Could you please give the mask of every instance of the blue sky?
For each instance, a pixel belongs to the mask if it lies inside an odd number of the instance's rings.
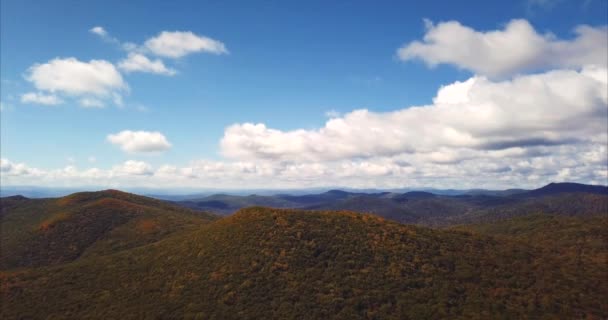
[[[1,1],[1,147],[4,184],[89,185],[97,180],[80,174],[91,169],[100,170],[98,183],[118,186],[163,184],[158,171],[163,166],[177,175],[186,175],[175,186],[207,187],[211,185],[264,187],[337,185],[374,186],[454,186],[473,168],[462,162],[481,157],[490,164],[492,155],[477,155],[452,161],[436,161],[439,166],[449,163],[452,168],[439,167],[427,170],[443,173],[426,180],[427,175],[412,159],[403,160],[411,169],[386,169],[401,154],[423,153],[432,158],[450,159],[465,152],[446,144],[371,148],[327,156],[315,156],[310,145],[300,150],[302,157],[291,156],[290,141],[284,134],[296,132],[294,145],[304,145],[333,118],[340,121],[355,110],[364,109],[380,117],[413,106],[432,105],[440,87],[477,76],[487,76],[491,81],[504,83],[524,74],[537,74],[554,70],[579,70],[599,62],[566,49],[563,59],[540,64],[541,55],[524,68],[496,72],[484,66],[476,66],[453,57],[438,57],[433,62],[410,50],[410,59],[400,55],[398,50],[415,41],[424,41],[426,18],[438,26],[451,20],[478,32],[504,30],[512,19],[522,19],[538,34],[552,41],[576,41],[575,27],[585,25],[605,33],[608,9],[606,0],[581,1],[467,1],[463,3],[440,1],[275,2],[185,1]],[[122,96],[122,106],[111,98],[41,89],[31,78],[34,67],[70,57],[84,63],[101,59],[115,67],[126,89],[107,89]],[[146,42],[165,32],[186,32],[219,42],[228,50],[225,54],[199,49],[175,58],[144,48]],[[139,53],[152,61],[160,60],[167,69],[176,71],[175,76],[127,70],[119,67],[130,53]],[[162,134],[165,144],[125,151],[127,136],[112,142],[108,135],[129,131]],[[527,158],[532,169],[535,161],[554,163],[570,151],[561,150],[575,144],[551,142],[533,146],[517,145],[526,152],[547,155],[540,159]],[[559,176],[558,167],[530,181],[521,181],[523,172],[503,183],[470,180],[473,185],[501,186],[511,184],[530,185],[569,176]],[[570,179],[585,182],[605,182],[603,159],[583,173],[571,174]],[[233,133],[251,135],[247,130],[228,130],[229,125],[264,124],[266,131],[248,141],[231,139]],[[515,140],[572,139],[548,130]],[[51,106],[23,98],[27,93],[52,96],[62,101]],[[598,138],[586,143],[586,152],[605,154],[601,132]],[[104,104],[103,108],[83,108],[81,99],[93,99]],[[210,178],[207,168],[239,168]],[[596,109],[595,120],[604,118],[605,104],[601,99]],[[351,166],[358,168],[328,178],[328,172]],[[255,178],[239,178],[239,170],[259,172]],[[520,160],[499,165],[515,173]],[[272,145],[272,150],[251,150],[251,145]],[[356,140],[335,140],[340,145],[358,144]],[[105,37],[90,31],[94,27],[104,28]],[[387,170],[371,170],[372,180],[364,172],[379,165]],[[310,174],[289,176],[288,172],[307,170]],[[135,44],[138,49],[124,50],[125,43]],[[551,144],[559,145],[560,151],[547,150]],[[74,174],[57,173],[65,168]],[[512,48],[497,49],[497,55]],[[582,164],[574,159],[573,168]],[[282,143],[287,148],[274,148]],[[136,174],[128,174],[134,166]],[[516,137],[501,137],[506,141]]]

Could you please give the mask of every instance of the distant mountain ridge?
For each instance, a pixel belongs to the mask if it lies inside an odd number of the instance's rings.
[[[355,192],[333,189],[317,194],[302,194],[250,195],[244,196],[225,194],[216,194],[197,198],[175,201],[173,204],[192,209],[209,212],[220,215],[229,215],[243,208],[254,206],[316,210],[347,210],[364,213],[372,213],[399,222],[432,225],[454,224],[460,221],[475,221],[487,217],[507,217],[516,215],[523,209],[556,214],[602,214],[608,197],[608,187],[573,183],[552,183],[537,189],[531,190],[515,189],[501,190],[483,190],[477,189],[454,195],[438,194],[426,191],[409,191],[404,193],[388,192],[377,192],[373,193]],[[564,194],[581,194],[568,196],[573,202],[567,203],[550,196],[558,196]],[[17,197],[5,198],[5,207],[23,200]],[[598,197],[581,196],[584,194]],[[81,194],[96,194],[94,193],[77,193]]]
[[[274,196],[242,196],[214,195],[175,203],[191,208],[208,211],[223,215],[227,215],[249,206],[265,206],[270,207],[321,210],[347,210],[365,213],[372,213],[398,222],[427,224],[431,225],[448,224],[480,218],[490,212],[494,212],[492,216],[503,217],[517,214],[519,208],[532,208],[540,212],[547,212],[568,215],[573,212],[577,214],[602,214],[608,200],[608,187],[569,183],[553,183],[534,190],[512,189],[501,191],[475,190],[457,195],[446,195],[423,191],[413,191],[402,193],[383,192],[375,193],[367,193],[332,190],[318,194],[296,195],[278,194]],[[553,205],[559,201],[551,197],[562,194],[583,194],[594,195],[598,197],[586,197],[574,195],[568,197],[579,206],[575,210],[571,204],[563,203],[559,206]]]
[[[590,185],[581,184],[575,183],[569,183],[566,182],[562,183],[551,183],[545,186],[538,189],[533,190],[526,192],[518,193],[517,196],[528,197],[550,195],[558,194],[563,193],[569,193],[580,192],[587,193],[604,195],[608,195],[608,186]]]

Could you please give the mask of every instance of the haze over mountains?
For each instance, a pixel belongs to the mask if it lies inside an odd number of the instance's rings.
[[[577,214],[577,212],[608,213],[608,207],[604,206],[602,200],[608,193],[608,187],[569,183],[553,183],[535,190],[512,189],[503,191],[469,190],[452,195],[438,194],[422,191],[412,191],[403,193],[387,192],[370,193],[333,190],[317,194],[299,195],[278,194],[270,196],[252,195],[244,196],[221,194],[192,199],[176,201],[179,205],[223,215],[231,214],[242,208],[250,206],[263,206],[279,208],[296,208],[312,210],[345,210],[375,214],[398,222],[428,224],[444,223],[480,219],[487,215],[513,215],[516,208],[525,213],[536,213]],[[586,198],[581,198],[578,193],[587,193]]]

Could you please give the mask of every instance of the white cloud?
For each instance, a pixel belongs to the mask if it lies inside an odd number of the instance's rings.
[[[393,112],[379,113],[366,110],[356,110],[341,117],[328,120],[324,127],[316,130],[303,130],[283,131],[269,128],[262,124],[245,123],[232,125],[227,128],[221,141],[222,154],[233,159],[262,159],[278,161],[323,161],[384,156],[394,156],[400,154],[435,154],[430,160],[449,161],[449,157],[437,153],[451,152],[460,148],[479,150],[498,150],[520,147],[559,145],[600,138],[606,141],[608,93],[606,87],[608,83],[606,68],[588,67],[579,72],[568,70],[560,70],[534,75],[520,76],[508,81],[495,82],[483,77],[473,77],[463,82],[458,82],[442,87],[438,92],[432,105],[407,108]]]
[[[125,89],[127,87],[120,74],[110,62],[103,60],[92,60],[88,62],[84,62],[80,61],[75,58],[57,58],[43,64],[36,64],[29,68],[29,75],[25,78],[34,84],[37,89],[53,92],[59,92],[74,95],[92,94],[93,95],[104,96],[116,91]]]
[[[84,99],[80,99],[79,103],[82,107],[89,108],[101,108],[105,107],[104,103],[100,100],[92,98],[82,98]]]
[[[107,140],[111,143],[119,146],[123,151],[131,153],[152,153],[165,151],[169,149],[171,145],[163,134],[159,132],[139,131],[124,130],[118,133],[108,135]]]
[[[151,60],[142,54],[138,53],[131,52],[126,59],[119,62],[118,67],[126,72],[142,72],[153,73],[171,76],[176,74],[176,70],[168,68],[164,65],[163,61],[159,59]]]
[[[127,73],[136,72],[144,72],[172,76],[176,74],[177,70],[167,67],[161,59],[149,59],[150,54],[163,57],[167,57],[176,59],[193,53],[204,52],[216,54],[227,54],[228,51],[222,42],[203,36],[197,35],[190,31],[163,31],[153,37],[148,39],[141,45],[131,42],[122,42],[118,39],[110,36],[108,32],[101,26],[97,26],[90,29],[90,32],[99,36],[106,41],[120,46],[124,51],[128,52],[128,56],[118,63],[118,68]]]
[[[440,64],[451,64],[478,74],[496,77],[506,76],[527,71],[542,70],[553,68],[579,68],[586,65],[606,66],[608,53],[608,27],[592,27],[584,25],[579,26],[574,30],[576,37],[570,40],[561,40],[550,34],[540,34],[525,20],[511,20],[503,30],[477,31],[456,21],[443,22],[436,25],[426,21],[427,30],[422,41],[414,41],[403,46],[397,52],[400,59],[407,61],[417,59],[423,60],[427,65],[432,66]]]
[[[132,160],[129,160],[124,163],[120,165],[112,167],[111,174],[122,175],[140,175],[147,176],[153,174],[153,170],[151,166],[145,162]]]
[[[88,31],[90,32],[97,35],[101,37],[107,37],[108,35],[107,31],[102,27],[100,26],[96,26],[92,28]]]
[[[33,65],[29,68],[26,79],[34,85],[34,87],[41,91],[53,94],[61,94],[68,97],[79,97],[87,99],[94,97],[98,100],[101,99],[121,99],[121,92],[128,91],[128,87],[119,72],[110,62],[103,60],[92,60],[88,62],[79,61],[75,58],[56,58],[46,63]]]
[[[23,163],[16,163],[12,162],[5,158],[0,158],[0,173],[3,178],[7,176],[37,176],[41,174],[40,170],[30,167]]]
[[[90,29],[89,28],[89,32],[98,36],[105,41],[116,45],[123,46],[118,39],[113,37],[101,26],[96,26]]]
[[[45,94],[37,92],[30,92],[22,95],[21,100],[22,103],[28,103],[46,105],[58,105],[64,102],[54,94]]]
[[[570,145],[552,146],[516,147],[503,150],[485,150],[463,149],[450,152],[460,159],[443,159],[439,162],[432,161],[433,154],[414,153],[391,156],[381,156],[365,159],[348,159],[332,161],[310,161],[288,162],[261,160],[241,161],[217,161],[203,160],[193,161],[185,166],[165,165],[155,168],[144,162],[132,160],[113,166],[109,169],[67,167],[53,170],[43,171],[21,164],[21,169],[11,168],[13,175],[6,175],[6,159],[2,161],[2,177],[4,185],[34,185],[63,186],[152,187],[237,188],[293,188],[339,186],[366,188],[434,187],[443,188],[487,188],[538,187],[550,182],[565,181],[600,184],[608,184],[608,151],[605,143],[583,143]]]
[[[413,106],[390,112],[358,110],[343,114],[328,111],[325,125],[317,129],[278,130],[259,123],[238,123],[227,127],[220,143],[222,153],[230,159],[215,161],[200,159],[183,165],[165,164],[155,168],[145,162],[130,160],[105,169],[70,166],[52,170],[43,170],[1,159],[2,182],[7,185],[142,186],[146,187],[279,188],[338,186],[369,188],[413,187],[488,188],[537,187],[549,182],[564,180],[587,183],[608,184],[608,70],[606,66],[606,28],[578,27],[575,39],[561,40],[546,34],[539,34],[524,20],[514,20],[501,31],[479,32],[453,22],[434,25],[429,21],[424,41],[405,45],[406,59],[422,58],[429,64],[450,63],[483,75],[441,86],[430,105]],[[226,48],[182,43],[183,38],[198,37],[190,33],[164,33],[131,50],[131,56],[140,55],[146,59],[131,70],[163,73],[167,66],[145,56],[151,54],[176,58],[198,51],[222,53]],[[111,100],[118,104],[126,87],[123,81],[103,82],[103,90],[79,89],[67,81],[55,66],[56,59],[48,62],[56,72],[47,72],[45,77],[32,78],[35,65],[30,71],[33,84],[45,94],[59,94],[76,97],[83,104],[84,99]],[[172,146],[162,133],[126,130],[107,136],[107,140],[129,153],[152,153],[167,150]],[[501,80],[484,76],[510,76],[519,72],[544,70],[556,67],[561,69],[530,75],[517,75]],[[76,78],[82,78],[81,72],[72,72]],[[61,81],[51,78],[54,73]]]
[[[187,32],[176,31],[174,32],[164,31],[155,37],[148,39],[144,45],[149,51],[156,55],[173,58],[179,58],[192,53],[201,52],[206,52],[216,54],[227,54],[228,51],[222,42],[207,37],[197,35],[189,31]]]

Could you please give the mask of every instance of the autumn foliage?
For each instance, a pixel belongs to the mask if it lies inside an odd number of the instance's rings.
[[[466,225],[447,229],[433,229],[395,223],[373,215],[365,215],[344,211],[307,211],[256,207],[244,209],[232,216],[182,229],[162,237],[123,246],[101,239],[123,239],[125,229],[134,239],[168,226],[165,219],[138,218],[141,203],[123,204],[122,199],[90,203],[98,214],[92,219],[112,226],[100,218],[112,216],[118,209],[131,218],[100,237],[78,257],[33,268],[10,269],[2,273],[2,319],[33,318],[113,318],[130,319],[153,318],[205,319],[534,319],[600,319],[608,317],[608,307],[604,300],[608,286],[604,262],[607,254],[605,232],[607,221],[605,216],[580,218],[545,215],[527,216],[485,224]],[[69,223],[71,216],[54,227]]]

